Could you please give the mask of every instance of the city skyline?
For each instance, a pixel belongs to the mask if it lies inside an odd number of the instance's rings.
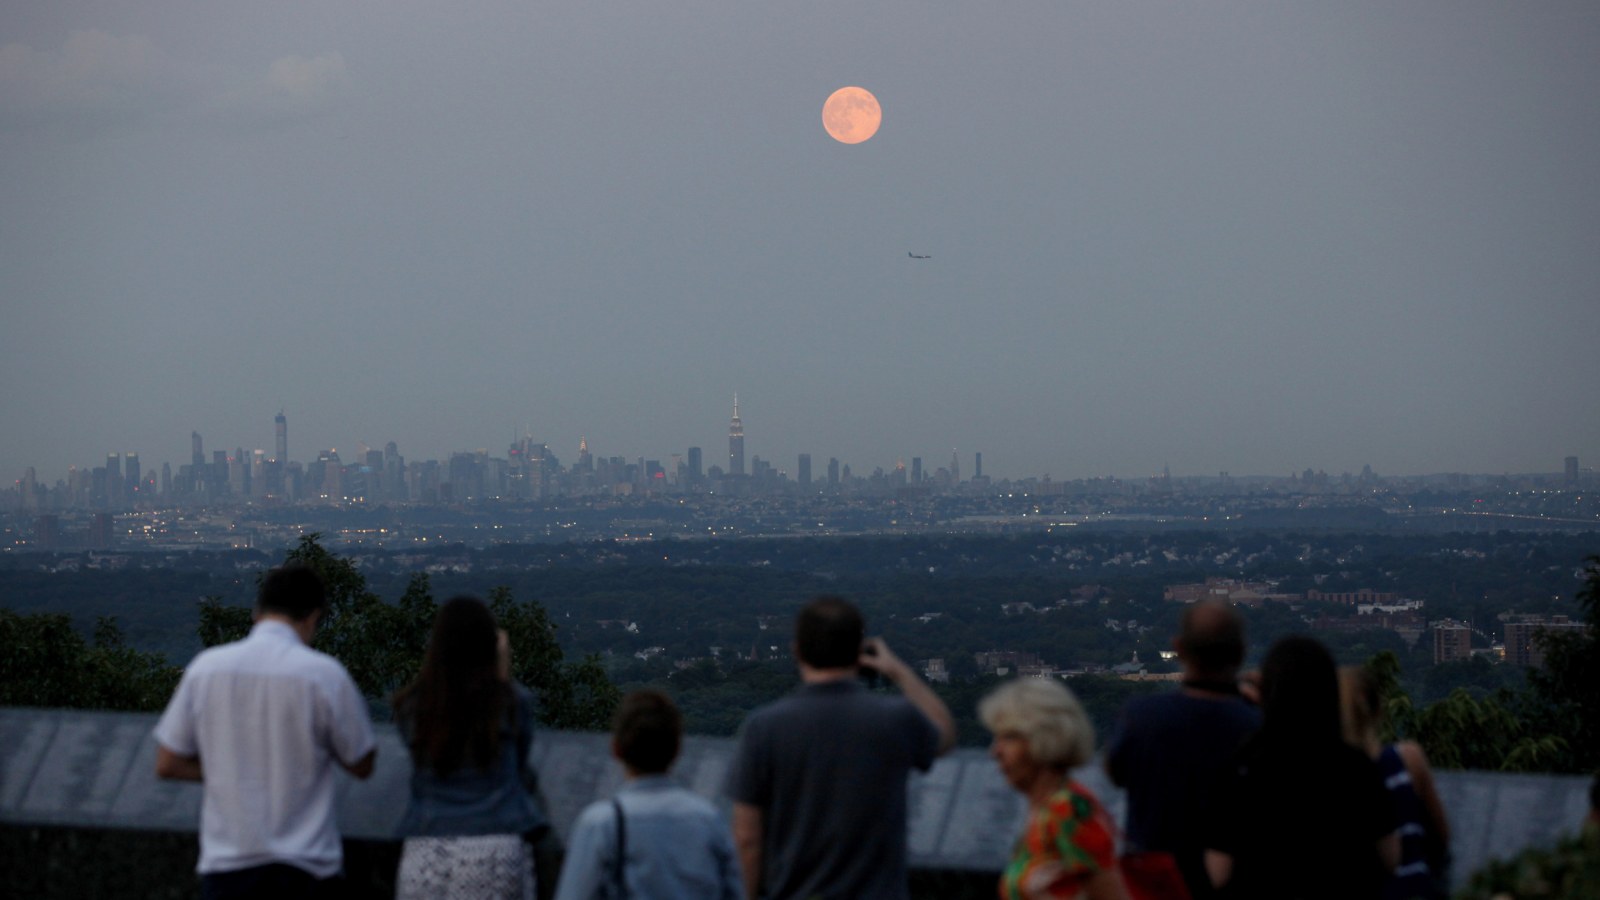
[[[257,5],[62,0],[17,6],[0,19],[0,422],[0,478],[135,449],[145,462],[180,461],[191,430],[215,446],[275,452],[272,413],[289,411],[291,453],[396,440],[420,459],[503,445],[528,429],[569,457],[576,439],[632,456],[697,446],[722,465],[730,396],[739,393],[748,453],[794,468],[800,452],[887,467],[902,455],[940,461],[981,449],[995,477],[1326,472],[1529,472],[1600,454],[1590,362],[1600,344],[1600,115],[1600,6],[1585,0],[1516,5],[1490,0],[1155,6],[1030,0],[1001,9],[911,2],[622,6],[577,2],[291,0]],[[822,104],[844,85],[872,91],[882,119],[869,141],[842,145],[823,130]]]
[[[1569,453],[1554,457],[1545,468],[1472,472],[1445,470],[1408,472],[1382,471],[1365,462],[1335,469],[1289,463],[1277,471],[1248,471],[1225,468],[1206,472],[1174,471],[1169,465],[1152,472],[1101,472],[1061,477],[1051,472],[995,471],[993,452],[981,446],[965,450],[951,447],[948,458],[936,450],[899,453],[888,459],[852,459],[824,449],[788,448],[775,452],[745,454],[745,432],[737,398],[727,431],[727,465],[713,461],[708,467],[737,478],[751,475],[748,460],[757,460],[793,481],[808,483],[813,458],[853,468],[855,476],[904,466],[914,482],[942,467],[961,483],[963,465],[973,466],[970,473],[1008,481],[1042,477],[1065,482],[1108,477],[1123,480],[1163,477],[1210,478],[1222,475],[1237,478],[1293,478],[1308,470],[1334,476],[1366,473],[1405,478],[1445,474],[1490,475],[1564,474],[1570,481],[1594,469],[1588,458]],[[272,418],[272,444],[224,440],[214,444],[199,428],[189,432],[189,456],[146,454],[136,448],[113,449],[91,460],[78,462],[51,461],[25,466],[7,482],[20,484],[23,471],[32,470],[37,483],[48,484],[65,477],[70,470],[89,471],[99,465],[109,468],[131,458],[147,477],[158,475],[163,464],[176,469],[187,459],[196,466],[214,462],[219,451],[230,462],[242,451],[245,463],[253,457],[282,464],[312,462],[329,453],[340,455],[338,445],[304,445],[300,456],[290,450],[292,433],[287,413],[281,409]],[[455,446],[439,453],[410,452],[408,442],[391,437],[381,441],[348,442],[341,461],[358,465],[364,452],[382,452],[392,445],[407,462],[442,462],[457,454],[486,454],[493,459],[533,442],[569,465],[595,454],[587,434],[578,435],[569,449],[526,428],[497,445]],[[597,458],[619,458],[628,461],[681,459],[691,471],[698,471],[706,447],[720,447],[714,440],[672,448],[601,448]],[[720,458],[719,450],[713,449],[713,460]]]

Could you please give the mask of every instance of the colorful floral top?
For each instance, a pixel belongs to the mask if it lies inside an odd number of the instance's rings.
[[[1035,900],[1039,898],[1073,898],[1079,896],[1087,880],[1099,872],[1115,866],[1114,827],[1109,816],[1093,795],[1075,781],[1069,780],[1049,798],[1043,809],[1031,812],[1026,826],[1000,879],[999,896],[1004,900]]]

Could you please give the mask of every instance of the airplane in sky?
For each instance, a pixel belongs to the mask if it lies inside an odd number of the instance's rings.
[[[919,255],[912,252],[908,252],[908,256],[913,259],[932,259],[931,255]]]

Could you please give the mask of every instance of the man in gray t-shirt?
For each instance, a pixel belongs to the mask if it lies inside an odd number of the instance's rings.
[[[906,898],[906,781],[911,769],[925,770],[954,744],[954,723],[944,702],[878,638],[864,641],[864,622],[855,605],[836,597],[821,597],[808,604],[798,615],[793,649],[803,683],[794,693],[751,714],[744,724],[728,790],[734,802],[733,830],[750,898]],[[867,668],[899,687],[902,696],[886,696],[868,691],[856,677]]]

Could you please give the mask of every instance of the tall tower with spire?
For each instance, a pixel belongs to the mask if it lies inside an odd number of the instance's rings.
[[[742,476],[746,474],[745,465],[744,434],[741,420],[739,414],[737,393],[734,397],[733,413],[729,429],[729,475]]]

